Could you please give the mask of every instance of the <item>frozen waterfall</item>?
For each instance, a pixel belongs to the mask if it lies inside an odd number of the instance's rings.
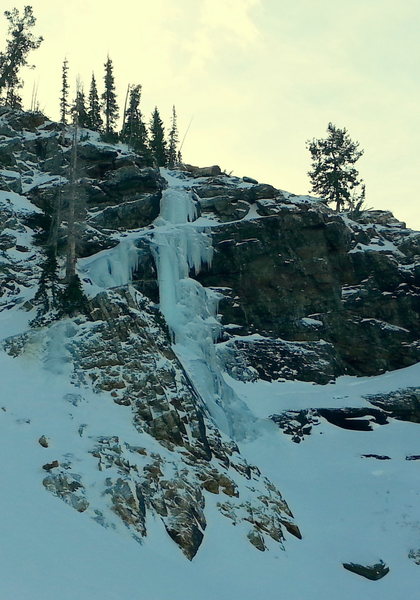
[[[219,295],[210,289],[204,287],[188,275],[192,272],[198,274],[201,268],[211,263],[213,252],[211,236],[206,231],[206,227],[193,222],[196,218],[196,211],[191,191],[183,186],[183,182],[168,174],[169,188],[163,192],[160,216],[156,223],[157,226],[153,233],[152,244],[158,273],[160,302],[160,309],[172,334],[176,353],[212,416],[222,430],[230,436],[239,440],[252,435],[254,418],[245,405],[223,379],[215,349],[215,343],[222,328],[217,318]]]

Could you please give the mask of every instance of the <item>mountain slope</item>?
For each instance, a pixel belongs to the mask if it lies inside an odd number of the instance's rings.
[[[418,236],[388,215],[365,213],[356,221],[332,213],[316,199],[296,197],[256,182],[212,173],[159,172],[125,147],[104,145],[89,131],[79,143],[80,181],[87,205],[87,224],[81,233],[78,268],[86,296],[84,313],[65,317],[45,308],[36,293],[42,280],[45,246],[43,215],[50,214],[66,183],[71,134],[39,116],[3,110],[0,134],[2,255],[1,354],[3,455],[10,457],[3,463],[2,528],[7,545],[1,565],[4,597],[82,598],[228,598],[277,598],[282,591],[288,599],[326,597],[338,586],[342,598],[416,598],[419,569],[416,559],[419,548],[418,423],[420,419],[418,383],[418,303],[415,256]],[[344,569],[342,563],[374,564],[384,560],[391,572],[374,583]],[[58,234],[58,252],[63,252],[66,236],[65,213]],[[403,369],[373,377],[354,377],[406,365]],[[19,577],[19,564],[27,565],[25,578]]]

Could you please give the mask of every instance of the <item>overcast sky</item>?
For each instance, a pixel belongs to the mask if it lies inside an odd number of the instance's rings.
[[[419,189],[420,143],[420,0],[276,0],[64,0],[0,0],[4,10],[30,3],[37,18],[37,32],[46,38],[41,47],[30,56],[37,69],[25,73],[25,98],[29,104],[34,81],[38,86],[39,104],[51,118],[57,118],[62,60],[67,55],[73,82],[79,74],[88,89],[92,69],[102,89],[103,65],[108,52],[113,60],[120,106],[128,83],[141,83],[143,87],[142,108],[147,119],[156,104],[168,126],[172,104],[176,104],[181,138],[193,117],[183,150],[184,161],[202,166],[216,164],[238,176],[247,175],[295,193],[309,193],[310,187],[307,172],[311,165],[305,140],[324,136],[328,122],[347,128],[352,139],[359,141],[366,154],[356,163],[367,187],[366,205],[371,208],[391,210],[411,227],[420,229]]]

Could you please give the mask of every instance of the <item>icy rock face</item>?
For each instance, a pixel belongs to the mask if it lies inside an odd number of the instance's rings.
[[[240,455],[236,445],[220,433],[208,416],[200,398],[193,389],[169,344],[166,330],[150,302],[134,290],[122,289],[97,295],[90,303],[90,320],[79,318],[76,324],[67,327],[65,348],[74,366],[73,380],[82,386],[91,386],[99,392],[108,392],[122,411],[131,411],[133,425],[141,438],[141,444],[135,445],[117,436],[89,438],[90,454],[103,476],[98,479],[103,487],[98,496],[98,482],[80,468],[83,457],[72,448],[61,457],[43,482],[46,489],[81,512],[85,512],[104,526],[112,526],[110,511],[128,527],[134,537],[140,541],[147,535],[147,516],[149,512],[159,516],[170,536],[190,560],[194,557],[205,535],[206,521],[206,492],[221,497],[218,504],[220,512],[235,523],[247,525],[249,541],[260,550],[266,549],[268,537],[282,544],[286,530],[299,537],[300,533],[280,492],[254,467],[248,464]],[[7,345],[8,351],[16,356],[25,351],[31,342],[31,335],[12,339]],[[58,359],[50,343],[44,343],[47,354],[43,361],[51,363],[47,352],[54,352],[54,360]],[[84,403],[81,397],[68,399],[75,410]],[[83,438],[89,432],[81,426],[78,435]]]

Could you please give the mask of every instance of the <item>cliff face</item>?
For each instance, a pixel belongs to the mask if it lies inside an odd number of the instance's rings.
[[[356,431],[350,456],[377,460],[396,445],[390,432],[366,442],[357,436],[359,431],[389,431],[418,423],[419,403],[415,364],[420,360],[419,329],[419,235],[384,211],[368,211],[355,215],[336,214],[317,198],[296,196],[250,179],[226,176],[217,169],[161,172],[124,146],[104,144],[94,132],[83,131],[77,144],[79,213],[78,270],[85,296],[83,311],[66,317],[55,305],[62,289],[67,228],[66,201],[72,132],[42,116],[0,109],[1,355],[7,390],[1,414],[14,437],[25,427],[42,458],[35,474],[43,488],[104,527],[127,533],[142,544],[153,544],[157,521],[190,560],[218,538],[218,552],[228,551],[234,537],[261,551],[292,547],[316,564],[312,544],[300,551],[289,536],[324,536],[324,530],[358,516],[330,482],[338,480],[346,490],[342,466],[325,458],[337,453],[349,464],[348,437],[340,438],[343,429]],[[407,445],[401,496],[410,492],[416,448]],[[46,271],[48,243],[54,225],[59,266],[55,275]],[[374,506],[378,492],[368,486],[372,475],[354,462],[349,471],[366,474],[363,503]],[[375,511],[360,520],[375,538],[382,526]],[[282,495],[284,478],[300,511],[296,521]],[[27,366],[35,382],[31,393],[19,376]],[[411,504],[405,507],[414,523],[416,514]],[[414,438],[412,429],[404,429],[408,442]],[[418,548],[410,541],[410,553],[417,557]],[[367,379],[398,368],[404,371]],[[299,454],[290,449],[303,442]],[[320,513],[320,529],[312,533]]]
[[[243,336],[257,333],[269,339],[260,342],[241,340],[241,348],[246,351],[252,365],[273,359],[273,351],[285,367],[282,376],[324,382],[329,378],[346,373],[360,375],[372,375],[407,366],[419,361],[419,269],[420,235],[406,228],[389,213],[375,211],[354,215],[354,219],[331,212],[322,203],[270,190],[272,198],[258,199],[261,186],[254,185],[242,191],[226,179],[210,184],[206,183],[194,187],[204,208],[208,211],[208,196],[223,192],[231,203],[241,202],[249,210],[242,220],[227,223],[212,229],[215,253],[211,269],[199,278],[203,284],[229,289],[220,307],[224,323],[237,325],[236,332]],[[326,361],[319,374],[299,368],[300,356],[305,349]],[[278,338],[300,344],[274,343]]]

